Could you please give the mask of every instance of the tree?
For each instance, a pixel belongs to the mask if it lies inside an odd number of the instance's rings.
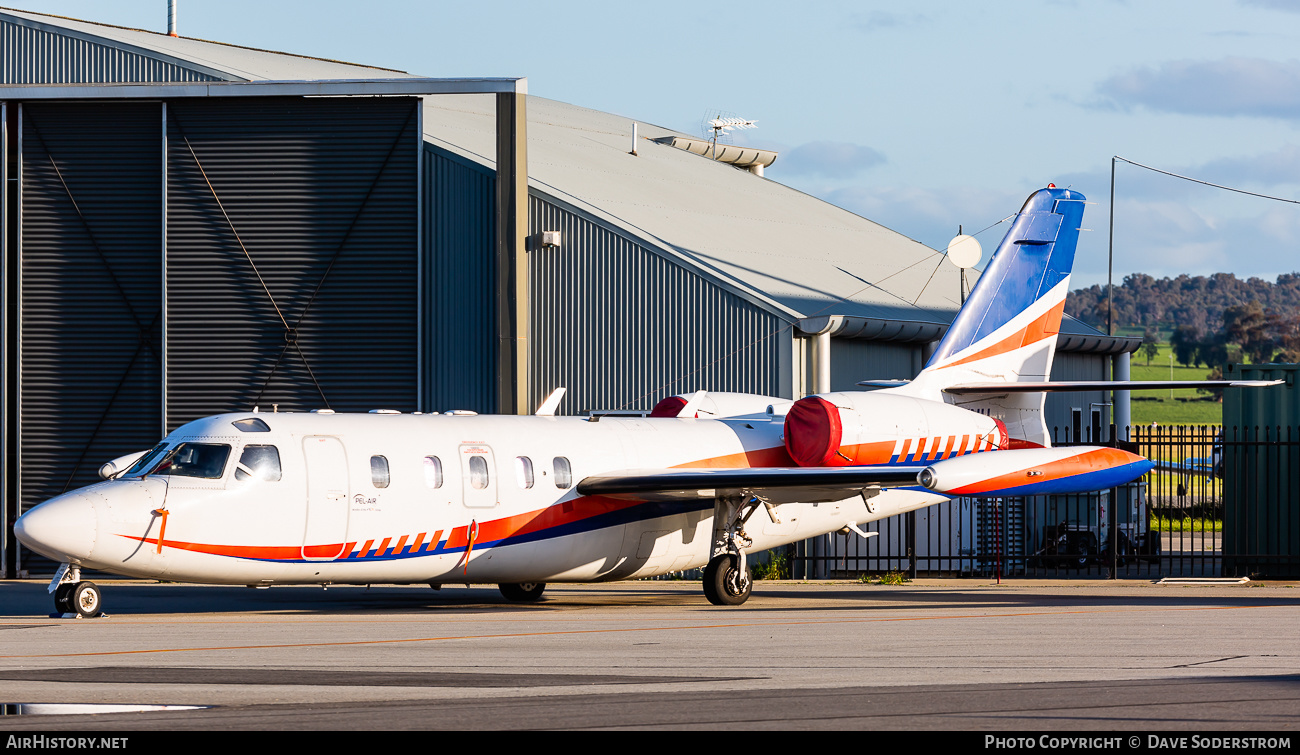
[[[1154,327],[1147,327],[1143,337],[1142,344],[1139,350],[1147,357],[1147,366],[1151,366],[1151,360],[1159,354],[1159,341],[1158,334]]]
[[[1202,339],[1200,331],[1191,325],[1179,325],[1171,335],[1170,342],[1176,360],[1183,366],[1192,366],[1200,363],[1198,356]]]

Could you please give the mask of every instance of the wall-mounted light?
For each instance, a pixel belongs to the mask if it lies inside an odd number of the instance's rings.
[[[545,249],[548,248],[556,248],[562,245],[562,231],[543,231],[541,234],[541,247]]]

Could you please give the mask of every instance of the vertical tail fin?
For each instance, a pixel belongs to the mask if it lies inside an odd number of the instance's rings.
[[[1035,192],[1027,199],[969,297],[921,374],[904,391],[910,394],[941,400],[943,388],[970,382],[1020,382],[1049,380],[1084,208],[1083,194],[1051,186]],[[1004,420],[1012,436],[1046,445],[1046,430],[1041,418],[1043,394],[1037,392],[969,402]]]

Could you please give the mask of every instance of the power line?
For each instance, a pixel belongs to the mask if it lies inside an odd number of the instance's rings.
[[[1188,181],[1225,190],[1257,197],[1294,204],[1300,204],[1300,200],[1290,199],[1252,192],[1232,187],[1222,185],[1174,173],[1149,166],[1129,160],[1120,156],[1113,158],[1135,166],[1166,175]]]

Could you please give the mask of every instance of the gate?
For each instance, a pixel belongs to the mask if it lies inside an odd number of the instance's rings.
[[[1077,441],[1066,431],[1057,433],[1056,446],[1087,445],[1119,446],[1150,459],[1157,466],[1146,477],[1124,486],[1085,494],[997,498],[960,498],[867,525],[878,536],[868,539],[836,533],[799,543],[791,553],[793,575],[809,578],[857,578],[889,572],[936,577],[1162,578],[1295,576],[1300,570],[1300,472],[1300,427],[1243,428],[1207,426],[1130,427],[1128,442],[1091,441],[1098,428],[1085,428]]]

